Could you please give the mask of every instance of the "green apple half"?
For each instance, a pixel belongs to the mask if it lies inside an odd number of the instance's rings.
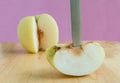
[[[43,49],[45,50],[47,48],[57,44],[58,42],[58,38],[59,40],[58,36],[59,32],[58,31],[58,27],[56,22],[53,17],[47,14],[42,14],[34,16],[29,16],[25,17],[22,19],[21,20],[19,23],[18,28],[18,37],[20,42],[23,46],[24,48],[30,52],[35,53],[37,53],[39,49]]]
[[[80,76],[87,75],[93,72],[99,68],[103,62],[105,55],[104,49],[102,47],[99,43],[94,42],[90,42],[90,43],[81,44],[81,46],[79,47],[74,47],[71,45],[61,44],[48,48],[46,51],[47,58],[50,64],[56,69],[60,72],[67,75],[78,76]]]

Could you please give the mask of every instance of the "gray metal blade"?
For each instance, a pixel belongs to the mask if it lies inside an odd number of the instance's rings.
[[[70,0],[71,14],[71,24],[72,36],[72,40],[74,47],[76,47],[80,46],[81,34],[81,23],[80,10],[80,0]]]

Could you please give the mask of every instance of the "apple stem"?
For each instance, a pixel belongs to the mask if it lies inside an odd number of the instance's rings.
[[[38,22],[37,17],[35,16],[34,17],[37,24]]]

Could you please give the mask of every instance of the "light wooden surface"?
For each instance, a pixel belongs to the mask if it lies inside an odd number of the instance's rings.
[[[102,66],[98,70],[91,74],[86,76],[80,77],[74,77],[66,76],[60,73],[53,68],[51,66],[47,61],[45,56],[44,52],[40,52],[37,54],[30,54],[25,51],[20,44],[14,43],[1,43],[0,46],[0,83],[120,83],[120,43],[116,42],[100,42],[101,44],[105,49],[106,54],[106,58]]]

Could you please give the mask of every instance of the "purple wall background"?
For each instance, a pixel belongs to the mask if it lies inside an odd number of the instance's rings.
[[[69,9],[70,5],[69,4],[69,0],[0,0],[0,42],[6,42],[10,41],[12,42],[16,42],[18,41],[17,34],[17,26],[19,21],[22,17],[30,15],[34,15],[42,13],[48,13],[52,15],[56,20],[58,24],[60,32],[60,41],[67,41],[71,40],[70,20],[70,13]],[[120,0],[82,0],[82,39],[85,40],[120,40]]]

